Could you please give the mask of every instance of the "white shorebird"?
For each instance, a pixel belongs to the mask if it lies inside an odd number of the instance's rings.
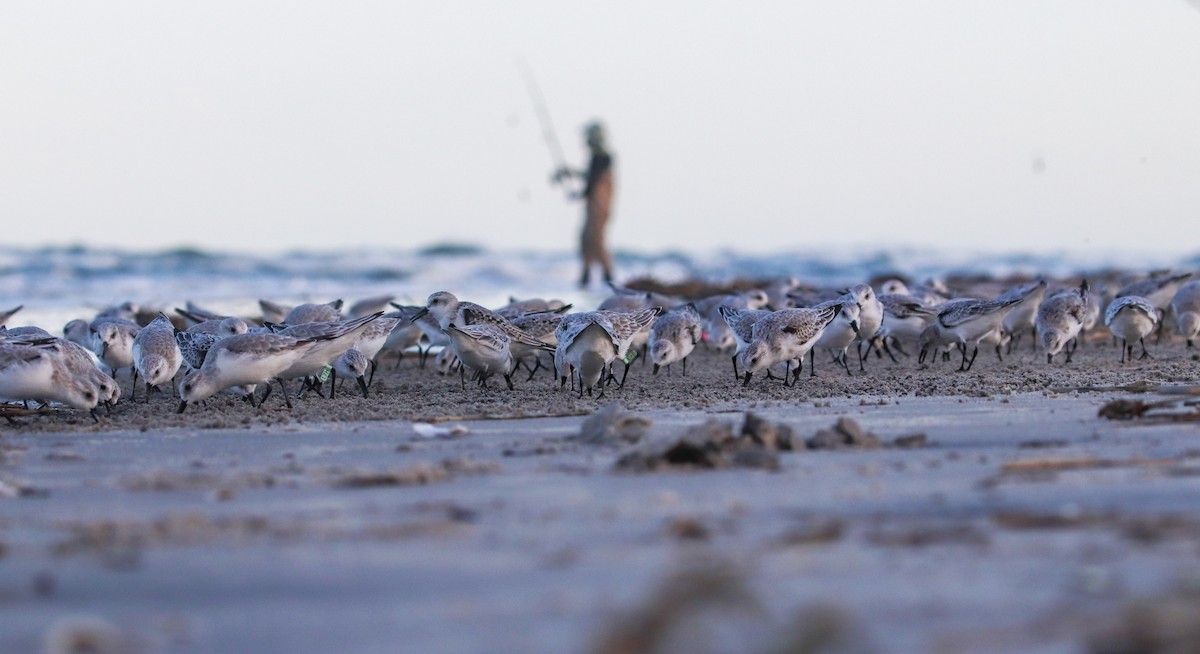
[[[353,347],[362,334],[378,319],[382,316],[382,311],[374,314],[345,322],[334,321],[301,323],[287,327],[278,333],[298,338],[308,338],[317,337],[331,330],[341,332],[333,338],[324,340],[315,344],[299,359],[278,375],[283,379],[304,378],[307,382],[307,388],[315,387],[314,379],[320,378],[323,382],[324,376],[337,358]]]
[[[736,347],[732,358],[732,362],[735,375],[735,379],[739,379],[738,360],[753,339],[753,327],[758,320],[772,313],[772,311],[764,309],[753,310],[745,309],[739,309],[723,306],[717,308],[735,341]]]
[[[352,348],[366,357],[369,363],[369,378],[366,385],[371,386],[377,365],[376,361],[391,335],[392,331],[402,324],[409,326],[413,326],[410,322],[404,321],[398,316],[390,316],[379,311],[379,317],[369,323],[367,327],[361,331]]]
[[[753,328],[753,340],[742,354],[743,386],[748,385],[754,373],[786,361],[789,369],[791,360],[800,359],[792,379],[793,384],[798,379],[803,359],[819,339],[827,326],[837,317],[841,310],[841,303],[819,309],[786,309],[773,312],[757,321]],[[787,372],[783,383],[788,384]]]
[[[1066,348],[1066,362],[1070,363],[1074,350],[1078,347],[1077,340],[1087,318],[1089,298],[1089,284],[1084,279],[1078,288],[1061,290],[1045,298],[1039,307],[1035,323],[1039,341],[1047,354],[1047,363],[1051,363],[1054,355]],[[1068,348],[1069,343],[1075,344]]]
[[[227,337],[215,343],[209,351],[200,369],[187,372],[180,384],[181,403],[178,412],[183,413],[189,403],[206,399],[223,390],[239,386],[268,384],[262,403],[271,393],[270,381],[279,381],[287,406],[291,407],[284,379],[311,373],[315,363],[309,357],[313,350],[319,348],[315,360],[322,360],[329,355],[329,362],[348,349],[359,330],[379,314],[374,315],[344,323],[325,323],[302,337],[270,333],[250,333]],[[254,403],[253,394],[247,396]]]
[[[283,323],[288,314],[292,309],[292,307],[261,299],[258,301],[263,318],[263,322],[276,324]]]
[[[341,318],[340,311],[343,304],[341,298],[327,303],[319,304],[309,303],[298,305],[287,312],[282,322],[288,325],[295,325],[319,322],[338,322]]]
[[[436,319],[440,328],[444,330],[451,325],[462,327],[474,324],[491,324],[497,326],[512,340],[535,348],[544,345],[541,341],[517,328],[511,321],[493,311],[475,303],[461,301],[451,293],[444,291],[432,293],[428,298],[426,311]],[[425,314],[420,313],[412,320],[416,320]]]
[[[400,317],[403,323],[393,330],[383,349],[390,351],[399,351],[402,359],[403,351],[413,346],[417,347],[419,366],[424,369],[430,350],[435,347],[446,348],[449,344],[449,338],[441,329],[437,321],[428,311],[425,306],[390,304],[396,311],[386,315]],[[420,344],[423,337],[427,346],[422,349]]]
[[[1008,338],[1009,351],[1018,346],[1020,339],[1025,332],[1034,331],[1037,310],[1044,297],[1047,286],[1044,280],[1039,279],[1033,282],[1008,289],[997,298],[1019,298],[1018,302],[1011,308],[1001,323],[1001,330]]]
[[[818,348],[831,351],[834,355],[834,361],[842,365],[847,375],[851,375],[846,358],[846,353],[849,346],[859,336],[861,329],[859,321],[862,312],[860,306],[854,299],[854,294],[848,294],[847,299],[834,301],[815,306],[813,309],[820,309],[836,305],[840,306],[840,311],[833,321],[828,324],[817,341],[809,352],[810,360],[810,376],[816,376],[815,369],[815,353]]]
[[[92,341],[91,348],[110,371],[111,376],[116,377],[118,370],[127,367],[132,368],[134,362],[132,350],[133,341],[140,328],[138,324],[121,318],[97,318],[89,324]]]
[[[356,349],[351,348],[338,357],[332,364],[330,391],[330,399],[334,399],[336,394],[338,376],[355,379],[365,399],[369,397],[366,374],[372,362],[365,354]]]
[[[1192,281],[1181,285],[1172,300],[1171,307],[1176,319],[1179,332],[1186,340],[1187,347],[1193,347],[1194,341],[1200,333],[1200,281]]]
[[[133,392],[130,397],[135,400],[138,374],[145,381],[147,402],[152,389],[169,382],[174,378],[183,361],[180,349],[176,341],[174,325],[166,315],[160,313],[154,320],[140,330],[134,338],[131,350],[135,369]]]
[[[611,366],[614,361],[621,360],[626,363],[625,375],[636,351],[631,347],[637,335],[648,329],[662,310],[658,306],[647,309],[629,312],[610,310],[576,313],[565,316],[556,330],[555,371],[560,380],[560,385],[564,387],[569,376],[578,375],[580,383],[579,393],[581,398],[585,389],[590,394],[598,385],[601,397],[604,393],[603,383],[612,377]],[[618,387],[623,387],[625,380],[623,375]]]
[[[564,305],[553,309],[531,313],[516,317],[512,321],[515,326],[531,336],[541,341],[552,348],[557,347],[556,331],[570,305]],[[544,367],[540,355],[540,349],[520,344],[516,344],[513,348],[513,352],[517,368],[523,365],[530,370],[527,381],[532,379],[538,370]],[[528,365],[530,357],[534,362],[532,366]]]
[[[856,349],[861,371],[865,371],[864,362],[873,348],[884,321],[885,313],[885,307],[869,284],[859,284],[852,287],[839,299],[843,301],[853,301],[858,307],[858,316],[856,322],[858,329],[856,339],[858,343]],[[864,353],[862,347],[865,342],[867,348]]]
[[[396,297],[392,295],[381,295],[362,299],[351,305],[347,311],[347,319],[355,319],[379,312],[386,312],[389,305]]]
[[[661,367],[666,367],[669,373],[671,364],[677,361],[682,361],[682,374],[686,376],[687,358],[701,340],[702,334],[701,316],[694,305],[690,303],[669,311],[657,318],[651,326],[649,336],[649,356],[653,366],[653,374],[657,374]]]
[[[918,344],[921,335],[932,319],[936,316],[936,312],[916,298],[905,294],[888,293],[876,296],[884,307],[884,319],[877,335],[880,348],[896,363],[896,359],[888,344],[889,338],[901,353],[906,356],[902,343]]]
[[[487,379],[498,373],[504,378],[509,390],[513,389],[511,375],[516,365],[512,350],[513,340],[500,326],[490,323],[460,326],[451,324],[445,330],[450,338],[451,344],[460,363],[460,382],[465,389],[465,372],[468,367],[473,373],[473,380],[478,382],[479,386],[487,389]],[[549,345],[542,345],[548,351],[553,350]]]
[[[97,387],[91,379],[73,374],[62,359],[46,348],[35,345],[6,342],[0,344],[0,398],[15,401],[24,401],[59,402],[76,409],[91,411],[94,419],[94,410],[100,399]]]
[[[1000,329],[1004,318],[1010,309],[1024,299],[1025,295],[1002,296],[992,300],[962,299],[946,302],[939,309],[934,324],[943,334],[961,347],[962,359],[959,370],[964,371],[970,370],[978,353],[978,345],[991,331]],[[919,361],[924,359],[927,352],[923,345]],[[972,347],[972,354],[968,361],[967,354],[967,347]]]
[[[1105,313],[1104,323],[1122,343],[1120,363],[1125,363],[1127,359],[1132,360],[1133,341],[1140,343],[1142,349],[1141,360],[1150,357],[1145,346],[1144,338],[1154,330],[1160,320],[1159,311],[1147,298],[1127,295],[1116,298],[1108,307]]]
[[[1142,297],[1153,306],[1158,309],[1165,309],[1170,303],[1181,284],[1191,277],[1191,272],[1178,275],[1165,275],[1143,280],[1129,284],[1119,289],[1115,297],[1119,298],[1131,296]]]
[[[569,376],[579,375],[579,393],[581,398],[585,388],[591,396],[594,388],[599,387],[599,396],[603,396],[605,387],[601,384],[602,378],[618,355],[620,344],[613,325],[603,311],[575,313],[565,316],[556,331],[555,371],[561,381],[560,386],[565,386]]]

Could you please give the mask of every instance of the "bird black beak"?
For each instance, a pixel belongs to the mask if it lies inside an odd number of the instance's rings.
[[[747,386],[750,382],[752,376],[752,372],[747,371],[744,376],[743,381],[743,387]]]
[[[417,312],[411,319],[410,317],[410,322],[414,323],[424,316],[429,313],[428,308],[424,308]]]
[[[181,414],[184,413],[188,405],[188,400],[182,400],[177,411],[177,414]]]
[[[360,375],[357,379],[358,384],[362,392],[364,398],[368,398],[368,387],[365,379],[365,375]]]
[[[653,363],[652,373],[653,375],[657,375],[659,371],[660,367],[660,365],[656,363],[654,365]]]

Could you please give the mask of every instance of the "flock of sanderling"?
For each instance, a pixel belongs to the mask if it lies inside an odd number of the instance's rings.
[[[896,279],[883,282],[878,293],[867,283],[840,290],[805,288],[795,279],[779,279],[761,289],[689,300],[617,287],[594,311],[574,312],[560,301],[525,300],[492,310],[443,291],[431,294],[425,307],[389,304],[392,298],[369,298],[350,307],[343,318],[341,301],[285,307],[263,300],[261,325],[238,317],[218,315],[190,304],[173,320],[162,312],[144,325],[137,322],[137,308],[129,303],[101,311],[94,319],[67,322],[61,338],[36,327],[3,327],[21,307],[0,315],[0,400],[35,411],[56,403],[88,412],[120,400],[116,373],[129,368],[135,398],[141,379],[147,395],[167,384],[180,400],[178,411],[222,392],[237,394],[253,405],[262,405],[278,383],[285,404],[308,392],[335,394],[338,376],[355,380],[365,398],[381,357],[417,349],[423,366],[431,349],[439,349],[436,366],[486,387],[490,378],[501,376],[511,390],[516,369],[526,367],[531,379],[542,366],[552,368],[559,386],[602,396],[609,385],[624,386],[632,360],[646,355],[655,372],[679,362],[685,375],[688,357],[699,344],[731,354],[734,377],[746,386],[760,371],[794,386],[808,355],[810,374],[815,376],[817,350],[826,352],[850,375],[849,358],[852,344],[860,372],[873,348],[890,356],[913,347],[920,362],[961,353],[960,371],[971,369],[981,345],[1012,350],[1026,333],[1033,333],[1049,364],[1060,351],[1069,363],[1082,334],[1102,320],[1120,344],[1121,363],[1132,357],[1135,343],[1147,357],[1145,338],[1171,318],[1190,348],[1200,328],[1200,281],[1187,281],[1190,275],[1160,274],[1119,287],[1096,288],[1085,281],[1055,289],[1041,279],[1006,289],[983,283],[969,293],[992,298],[956,297],[936,282],[910,287]]]

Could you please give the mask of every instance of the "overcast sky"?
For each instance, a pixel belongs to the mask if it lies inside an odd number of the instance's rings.
[[[547,184],[552,161],[514,59],[522,55],[535,70],[567,155],[575,166],[586,161],[579,127],[596,116],[607,123],[617,163],[617,204],[611,239],[617,247],[642,250],[731,248],[754,251],[864,244],[922,244],[947,248],[1196,250],[1200,207],[1200,11],[1186,1],[996,0],[801,2],[346,2],[11,2],[0,4],[0,208],[6,244],[84,243],[146,248],[182,245],[254,250],[368,246],[405,248],[445,241],[481,242],[498,247],[575,248],[581,209]]]

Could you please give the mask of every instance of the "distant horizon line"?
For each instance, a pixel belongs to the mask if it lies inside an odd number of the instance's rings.
[[[839,258],[858,250],[864,259],[883,254],[921,254],[925,255],[954,254],[955,258],[974,256],[1027,256],[1037,258],[1057,256],[1083,256],[1102,258],[1143,258],[1160,257],[1200,259],[1200,248],[1190,247],[1157,250],[1101,247],[1056,248],[1036,249],[1028,248],[946,247],[901,243],[888,247],[866,244],[845,243],[837,245],[800,245],[770,249],[742,249],[730,246],[697,248],[675,247],[647,248],[613,247],[614,256],[655,257],[679,254],[693,256],[729,254],[744,257],[761,256],[766,258],[799,254],[809,255],[823,253]],[[75,243],[55,244],[0,244],[0,252],[87,252],[144,255],[252,255],[258,257],[282,256],[302,254],[347,254],[359,252],[393,253],[422,256],[465,256],[488,253],[541,254],[566,255],[575,253],[574,249],[529,246],[493,247],[477,242],[447,240],[406,247],[367,245],[320,247],[297,247],[262,250],[233,247],[216,247],[193,244],[171,244],[141,247],[124,245]]]

